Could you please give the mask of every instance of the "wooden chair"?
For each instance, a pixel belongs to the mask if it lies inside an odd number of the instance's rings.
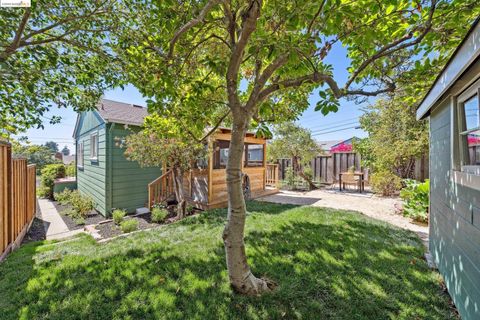
[[[358,187],[359,185],[359,181],[357,177],[352,173],[343,173],[342,176],[342,183],[344,191],[346,185]]]

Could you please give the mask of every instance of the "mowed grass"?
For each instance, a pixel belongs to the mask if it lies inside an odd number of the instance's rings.
[[[275,292],[258,297],[247,297],[234,294],[228,284],[221,234],[227,210],[213,210],[158,229],[134,234],[99,245],[91,237],[83,236],[70,241],[57,243],[45,242],[28,244],[12,254],[0,267],[0,319],[267,319],[454,319],[455,315],[449,306],[448,297],[442,291],[438,274],[429,270],[422,258],[423,248],[416,235],[367,218],[356,213],[318,208],[250,202],[248,208],[246,238],[248,258],[254,273],[274,280],[280,285]]]

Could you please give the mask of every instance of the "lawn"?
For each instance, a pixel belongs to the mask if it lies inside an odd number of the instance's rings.
[[[357,213],[319,208],[250,202],[247,223],[247,251],[254,273],[274,280],[280,285],[275,292],[259,297],[247,297],[235,295],[228,285],[221,235],[226,210],[213,210],[155,230],[140,232],[99,245],[89,236],[82,236],[70,241],[57,243],[47,242],[30,243],[13,253],[0,267],[0,319],[153,319],[405,319],[455,319],[447,295],[442,292],[439,275],[429,270],[423,258],[423,246],[414,234],[365,217]]]

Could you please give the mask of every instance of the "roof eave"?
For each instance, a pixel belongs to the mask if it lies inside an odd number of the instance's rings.
[[[456,49],[440,73],[437,77],[427,93],[422,100],[417,110],[416,116],[418,121],[428,116],[432,108],[445,93],[475,60],[476,58],[480,56],[480,17],[475,20],[475,21],[460,44]],[[455,61],[460,59],[462,61]]]

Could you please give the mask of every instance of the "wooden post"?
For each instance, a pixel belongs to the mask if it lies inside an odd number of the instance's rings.
[[[213,175],[213,157],[215,150],[212,148],[214,147],[213,142],[213,138],[209,138],[208,143],[208,148],[209,152],[208,159],[208,174],[207,179],[208,189],[207,204],[211,203],[212,199],[212,195],[213,189],[212,190],[213,183],[212,179]]]

